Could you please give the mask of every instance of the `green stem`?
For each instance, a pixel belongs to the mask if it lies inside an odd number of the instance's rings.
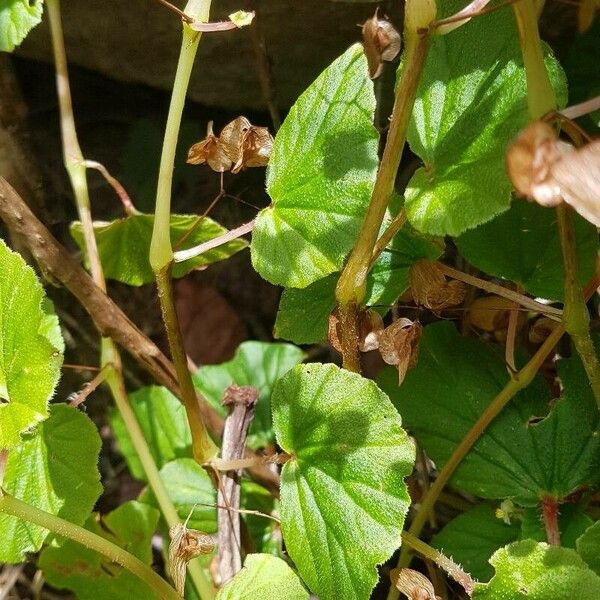
[[[395,99],[388,136],[370,202],[358,239],[338,281],[336,292],[341,331],[344,368],[354,371],[360,371],[358,347],[358,327],[356,323],[360,306],[366,294],[366,280],[380,228],[389,202],[394,190],[395,180],[405,143],[407,128],[414,104],[418,85],[427,55],[430,42],[430,35],[426,28],[435,17],[435,7],[425,0],[408,0],[406,4],[404,38],[406,46],[402,70],[395,94]]]
[[[580,357],[591,385],[592,391],[600,410],[600,364],[590,334],[590,319],[579,277],[579,273],[573,217],[573,210],[564,203],[557,206],[558,226],[563,258],[565,277],[565,299],[563,315],[563,321],[565,329],[572,339],[576,350]]]
[[[176,149],[184,105],[192,69],[200,38],[200,33],[193,31],[184,21],[181,47],[168,115],[161,157],[157,189],[154,224],[149,257],[152,268],[155,274],[162,313],[172,357],[182,392],[182,397],[191,431],[194,457],[199,464],[205,463],[217,453],[217,448],[209,436],[204,424],[189,370],[178,320],[174,305],[171,281],[171,272],[174,256],[170,236],[170,221],[172,181]],[[190,0],[183,11],[195,20],[204,22],[208,20],[211,0]]]
[[[105,291],[106,287],[97,249],[93,228],[87,182],[86,168],[76,133],[70,89],[60,10],[60,0],[47,0],[46,4],[49,20],[56,73],[57,93],[59,102],[61,130],[63,145],[64,163],[70,179],[76,201],[92,276],[99,287]]]
[[[191,431],[192,437],[192,449],[195,460],[201,465],[217,454],[218,449],[208,434],[202,418],[200,407],[187,363],[187,359],[183,344],[181,333],[173,300],[171,280],[171,263],[156,273],[156,279],[163,319],[175,368],[182,392],[182,397]]]
[[[155,273],[167,267],[173,260],[173,252],[170,237],[170,222],[172,179],[177,145],[183,110],[190,78],[201,34],[192,30],[187,24],[183,23],[182,43],[174,82],[164,138],[159,170],[154,223],[150,252],[150,261],[152,268]],[[190,0],[184,9],[185,13],[198,21],[208,22],[211,0]]]
[[[436,564],[448,574],[453,579],[462,585],[470,597],[474,588],[474,582],[470,575],[451,559],[446,556],[441,552],[421,540],[409,532],[402,532],[402,541],[404,546],[408,546],[425,558]]]
[[[106,284],[94,234],[86,172],[87,166],[78,142],[72,105],[62,27],[59,0],[47,0],[47,7],[50,23],[57,78],[57,87],[61,117],[61,130],[65,165],[71,181],[82,226],[87,255],[90,262],[92,276],[97,286],[106,292]],[[107,382],[116,405],[122,417],[129,435],[166,522],[170,526],[180,523],[178,515],[167,493],[140,427],[129,403],[123,379],[121,357],[111,338],[101,338],[101,367],[108,366]],[[212,600],[214,596],[212,587],[198,561],[189,562],[188,570],[201,600]]]
[[[161,477],[158,469],[137,419],[129,401],[123,380],[121,358],[112,340],[102,337],[101,344],[101,367],[108,366],[106,381],[124,423],[149,484],[164,518],[169,528],[182,522],[169,496]],[[188,562],[187,569],[194,586],[202,600],[210,600],[214,598],[213,587],[206,575],[198,559]]]
[[[490,424],[517,393],[529,385],[548,356],[553,350],[565,330],[561,327],[557,327],[549,336],[531,359],[507,384],[499,394],[495,397],[457,447],[420,503],[419,509],[407,533],[415,537],[419,536],[440,494],[459,465]],[[408,567],[412,558],[405,545],[401,551],[398,567]],[[398,600],[399,596],[397,590],[391,589],[386,600]]]
[[[171,586],[147,565],[127,551],[106,539],[82,527],[73,524],[59,517],[50,514],[35,507],[23,502],[0,490],[0,512],[29,522],[49,530],[55,534],[81,544],[95,551],[128,570],[148,585],[163,600],[181,600],[179,596]]]
[[[565,329],[572,339],[576,350],[582,361],[598,406],[600,409],[600,364],[591,338],[589,323],[590,319],[579,277],[576,244],[572,210],[563,203],[557,207],[556,211],[565,275],[565,298],[563,314],[563,321]],[[533,0],[523,0],[513,5],[518,27],[523,57],[526,70],[529,113],[531,119],[538,119],[550,111],[556,111],[557,107],[556,100],[544,62],[537,21],[537,13]]]

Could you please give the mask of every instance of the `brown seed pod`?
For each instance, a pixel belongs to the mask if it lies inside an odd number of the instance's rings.
[[[399,53],[401,48],[401,36],[391,23],[386,19],[379,17],[379,9],[377,9],[373,17],[367,20],[362,26],[362,30],[363,44],[369,68],[370,78],[375,79],[380,76],[383,68],[383,61],[393,61]]]
[[[521,194],[543,206],[555,206],[564,200],[586,219],[597,226],[600,226],[600,140],[596,140],[580,148],[576,149],[558,139],[557,135],[549,125],[540,121],[535,121],[526,127],[508,149],[506,160],[508,174],[516,190]]]
[[[386,363],[397,367],[399,378],[399,385],[402,383],[409,368],[415,366],[418,358],[418,345],[422,331],[422,327],[418,321],[412,321],[406,318],[400,318],[378,334],[379,342],[379,350],[382,357]]]
[[[213,123],[211,120],[208,125],[207,132],[205,139],[193,145],[188,152],[187,163],[192,164],[200,164],[207,163],[211,169],[217,172],[222,172],[230,170],[232,165],[232,160],[227,156],[219,142],[219,138],[216,137],[213,132]]]
[[[372,309],[366,309],[359,314],[359,350],[362,352],[367,352],[375,350],[379,347],[379,334],[384,328],[383,321],[381,315]],[[339,320],[337,310],[329,316],[328,335],[328,340],[332,347],[337,351],[342,353],[339,331]]]
[[[448,281],[436,262],[424,259],[418,261],[411,266],[409,273],[410,288],[414,300],[417,305],[426,307],[436,313],[445,308],[458,305],[463,301],[466,294],[466,287],[463,282],[455,280]]]
[[[224,127],[219,137],[219,141],[225,153],[231,160],[233,164],[231,171],[237,174],[242,168],[263,166],[267,165],[272,151],[273,139],[267,128],[253,126],[246,117],[240,116]]]
[[[433,585],[429,579],[419,572],[408,568],[392,569],[390,576],[395,587],[410,600],[437,600],[440,598],[435,593]]]
[[[186,523],[175,525],[169,529],[171,540],[169,548],[169,570],[177,591],[183,598],[185,584],[187,564],[192,559],[205,554],[211,554],[215,547],[213,539],[210,535],[191,529],[187,529]]]

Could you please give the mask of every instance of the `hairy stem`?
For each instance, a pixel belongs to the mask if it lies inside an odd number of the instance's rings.
[[[556,546],[560,546],[560,534],[558,518],[559,516],[559,505],[556,499],[546,495],[541,501],[542,509],[542,515],[548,544]]]
[[[49,530],[53,533],[81,544],[99,553],[128,570],[148,585],[161,599],[170,600],[181,600],[176,591],[151,568],[136,557],[110,541],[84,528],[71,523],[19,500],[0,489],[0,512],[29,522]]]
[[[590,334],[590,319],[582,288],[579,282],[579,274],[573,218],[573,210],[567,205],[563,203],[556,208],[558,219],[558,227],[561,244],[565,274],[565,300],[563,320],[565,329],[571,337],[583,364],[599,409],[600,409],[600,364]]]
[[[582,361],[598,406],[600,409],[600,362],[594,348],[590,333],[589,323],[590,319],[578,273],[577,253],[572,210],[563,203],[556,208],[557,219],[565,274],[565,297],[563,319],[565,329],[572,339],[576,350]],[[543,59],[542,47],[538,29],[536,9],[533,0],[524,0],[513,5],[517,23],[527,78],[528,105],[531,119],[540,119],[544,114],[557,110],[557,103]]]
[[[76,200],[80,220],[82,224],[82,228],[92,277],[97,284],[104,292],[106,288],[93,229],[87,181],[86,168],[76,133],[69,82],[60,10],[60,0],[48,0],[46,3],[49,19],[56,74],[57,91],[60,110],[60,120],[63,145],[64,163],[68,173]]]
[[[428,52],[430,37],[426,28],[435,17],[435,8],[425,0],[408,0],[406,4],[405,17],[404,39],[406,46],[401,74],[397,86],[388,136],[368,209],[356,243],[342,272],[336,288],[344,368],[353,371],[360,371],[357,318],[366,292],[366,281],[377,239],[389,201],[393,194],[395,181],[406,139],[406,134],[416,95],[418,85]]]
[[[187,359],[184,348],[180,329],[173,300],[171,277],[171,266],[170,264],[156,273],[156,279],[163,319],[167,334],[173,361],[181,388],[181,396],[186,412],[192,435],[192,449],[195,460],[200,464],[204,464],[217,453],[218,449],[210,437],[204,424],[200,407],[187,363]]]
[[[160,163],[156,200],[154,225],[152,235],[149,259],[156,278],[163,319],[167,333],[171,353],[181,388],[183,401],[192,434],[193,456],[199,464],[203,464],[217,453],[217,448],[207,432],[188,367],[178,320],[174,305],[171,281],[171,273],[174,256],[170,236],[170,221],[172,181],[176,149],[184,105],[192,69],[201,34],[192,30],[184,21],[183,26],[182,42],[167,120]],[[199,22],[208,22],[211,0],[190,0],[183,11]]]

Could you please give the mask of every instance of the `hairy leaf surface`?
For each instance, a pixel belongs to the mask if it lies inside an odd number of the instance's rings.
[[[385,394],[371,381],[333,365],[310,364],[296,366],[276,384],[272,400],[274,425],[279,446],[292,457],[284,466],[281,477],[281,525],[286,548],[311,590],[323,600],[342,598],[366,600],[377,581],[376,566],[386,560],[398,546],[405,515],[410,501],[404,479],[411,472],[414,459],[414,446],[402,428],[400,417]]]

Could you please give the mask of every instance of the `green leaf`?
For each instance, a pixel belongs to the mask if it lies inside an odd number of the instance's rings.
[[[302,585],[301,581],[292,569],[282,559],[266,554],[251,554],[246,557],[243,569],[226,585],[218,592],[216,600],[309,600],[309,595]]]
[[[472,264],[486,273],[518,283],[530,294],[554,300],[562,300],[564,296],[564,270],[555,211],[517,199],[509,210],[490,222],[465,233],[455,240],[461,255]],[[597,228],[578,216],[575,223],[580,282],[586,283],[594,273],[598,241]]]
[[[438,549],[458,563],[473,577],[481,581],[488,581],[493,575],[493,569],[488,561],[494,552],[505,545],[518,539],[520,529],[518,523],[507,524],[502,520],[496,517],[494,507],[488,504],[482,504],[456,517],[451,521],[437,534],[432,538],[431,545]]]
[[[570,549],[550,546],[529,539],[511,544],[495,553],[491,560],[496,572],[492,580],[487,584],[476,584],[472,600],[574,600],[597,600],[600,596],[600,577],[591,571],[575,551]]]
[[[153,457],[159,469],[168,462],[176,458],[191,456],[191,435],[184,407],[178,399],[164,387],[156,386],[149,386],[138,390],[129,396],[129,401],[148,444]],[[145,475],[124,423],[119,413],[115,411],[112,415],[111,422],[119,448],[126,460],[131,474],[138,480],[145,481]]]
[[[406,225],[394,238],[391,244],[381,255],[374,265],[367,278],[367,290],[366,305],[378,307],[384,313],[409,286],[409,269],[416,261],[426,258],[435,261],[443,252],[443,245],[433,240],[427,239]],[[300,344],[319,343],[327,338],[329,316],[336,306],[335,289],[340,273],[336,273],[315,282],[303,289],[287,288],[282,294],[275,324],[275,337],[288,339]]]
[[[94,551],[67,539],[59,548],[49,547],[42,552],[39,563],[47,582],[55,588],[72,590],[79,600],[130,600],[134,598],[158,598],[157,594],[137,577],[127,570]],[[90,517],[85,525],[87,529],[127,550],[149,566],[152,561],[151,539],[157,524],[159,515],[158,511],[142,503],[131,501],[123,504],[106,516],[95,515]]]
[[[336,306],[335,287],[340,273],[334,273],[324,278],[316,281],[305,288],[286,288],[282,293],[274,327],[274,337],[293,341],[298,344],[309,344],[321,342],[327,338],[329,316]]]
[[[154,219],[154,214],[138,214],[108,222],[94,222],[94,226],[100,258],[106,277],[133,286],[139,286],[154,282],[155,278],[148,259]],[[227,230],[210,218],[193,215],[171,215],[170,228],[171,241],[176,250],[184,250],[224,234]],[[244,239],[236,239],[206,252],[192,259],[174,264],[172,276],[176,278],[182,277],[191,271],[228,258],[243,249],[248,245]],[[71,235],[85,255],[85,246],[80,222],[74,222],[71,226]],[[179,247],[179,240],[194,227],[196,227]],[[90,265],[86,258],[86,266]]]
[[[251,249],[254,268],[268,281],[288,287],[304,287],[340,269],[358,234],[375,180],[378,163],[378,134],[373,125],[375,97],[361,45],[355,44],[330,65],[300,97],[292,108],[276,136],[267,173],[267,189],[273,204],[259,213],[253,232]]]
[[[226,388],[232,384],[253,386],[259,390],[259,400],[256,406],[255,415],[250,427],[247,443],[251,448],[265,447],[274,441],[271,418],[270,399],[274,383],[292,367],[303,360],[306,356],[302,350],[290,344],[248,341],[241,344],[236,351],[233,359],[219,365],[202,366],[193,376],[195,386],[223,418],[227,413],[222,404],[223,394]]]
[[[179,458],[164,465],[160,470],[160,476],[165,486],[168,495],[176,509],[180,518],[184,521],[189,518],[188,527],[211,534],[217,532],[216,501],[216,494],[214,486],[207,472],[191,458]],[[150,488],[145,488],[138,498],[139,501],[149,504],[158,508],[158,504]]]
[[[49,418],[38,426],[37,430],[9,453],[2,488],[17,498],[40,509],[79,525],[87,519],[102,490],[97,464],[101,443],[96,427],[88,417],[76,409],[63,404],[53,404]],[[39,551],[49,532],[45,529],[5,514],[0,514],[0,562],[15,563],[25,561],[27,553]]]
[[[260,515],[248,514],[243,514],[242,517],[245,521],[255,547],[259,551],[277,556],[281,555],[281,537],[278,522]],[[250,480],[242,480],[241,489],[241,505],[243,509],[257,510],[266,515],[279,514],[279,501],[273,498],[272,494],[262,486]]]
[[[572,504],[566,504],[561,506],[558,520],[558,524],[560,535],[560,545],[563,547],[575,548],[577,540],[593,522],[590,517],[583,513],[583,507]],[[520,539],[532,539],[536,541],[546,541],[547,537],[543,521],[541,509],[538,507],[524,509],[522,518]]]
[[[292,457],[284,466],[281,475],[281,525],[286,548],[311,590],[323,600],[342,598],[346,600],[367,599],[377,580],[376,566],[386,560],[398,547],[405,515],[410,502],[404,479],[411,471],[414,460],[414,446],[402,428],[400,417],[385,394],[371,381],[333,365],[311,364],[296,366],[276,384],[272,399],[274,426],[279,446]]]
[[[598,575],[600,575],[600,521],[597,521],[586,530],[576,541],[576,548],[578,553],[593,571]]]
[[[511,10],[501,10],[475,19],[446,35],[434,36],[419,87],[407,137],[412,150],[423,160],[424,166],[414,174],[405,192],[407,214],[411,223],[421,231],[437,235],[449,234],[454,236],[488,221],[508,209],[511,199],[511,185],[505,171],[504,156],[508,144],[528,120],[525,73],[514,15]],[[559,65],[545,47],[547,67],[561,107],[566,103],[566,81]],[[441,16],[447,16],[464,7],[464,0],[447,0],[440,4]]]
[[[34,27],[41,22],[43,8],[43,4],[42,0],[35,0],[32,2],[29,0],[0,0],[0,52],[12,52],[16,46],[20,44]]]
[[[597,434],[599,414],[581,363],[575,358],[559,361],[558,368],[564,392],[548,416],[536,423],[537,418],[545,416],[550,399],[548,388],[541,378],[537,378],[507,405],[486,430],[456,470],[451,482],[456,488],[484,498],[512,498],[523,506],[535,506],[544,494],[561,500],[583,486],[594,486],[600,478],[600,439]],[[379,382],[394,401],[403,417],[406,427],[412,431],[434,462],[441,468],[484,410],[510,379],[500,353],[485,343],[460,336],[451,323],[439,322],[425,328],[420,343],[419,360],[417,366],[409,371],[403,385],[398,388],[396,371],[385,371]]]
[[[0,448],[11,448],[20,443],[22,433],[48,417],[48,403],[59,380],[62,361],[62,338],[57,320],[47,315],[42,304],[45,298],[44,291],[34,272],[18,253],[12,251],[0,239]]]

